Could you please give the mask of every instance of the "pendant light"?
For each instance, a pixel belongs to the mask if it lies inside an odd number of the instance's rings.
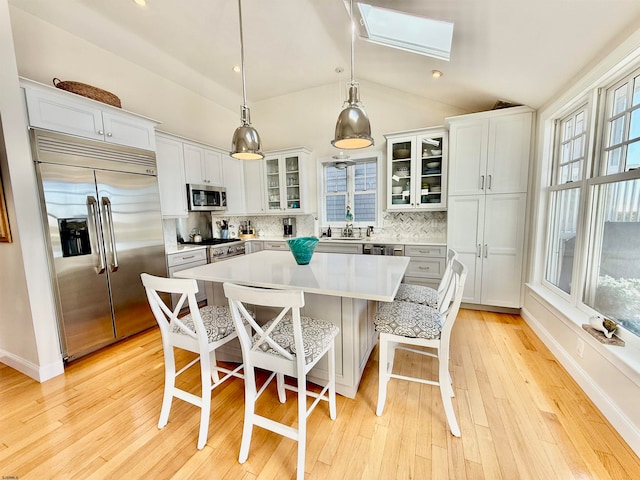
[[[335,138],[331,142],[336,148],[345,149],[357,149],[372,146],[374,142],[371,136],[371,129],[369,120],[360,102],[359,95],[359,83],[354,81],[354,48],[355,26],[353,23],[353,0],[350,0],[351,46],[351,79],[348,85],[348,98],[343,109],[339,115],[336,125],[335,134]]]
[[[247,106],[244,55],[243,32],[242,21],[241,0],[238,0],[240,35],[241,57],[242,88],[243,90],[243,103],[241,107],[241,125],[235,130],[232,141],[232,146],[230,154],[233,158],[244,160],[258,160],[264,158],[261,148],[261,144],[259,134],[251,125],[249,107]]]

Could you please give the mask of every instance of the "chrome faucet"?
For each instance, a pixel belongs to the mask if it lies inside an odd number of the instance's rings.
[[[348,222],[345,226],[345,227],[343,230],[343,237],[353,237],[353,224],[348,224]]]

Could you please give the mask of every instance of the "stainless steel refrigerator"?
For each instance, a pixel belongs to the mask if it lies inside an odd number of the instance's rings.
[[[166,262],[154,152],[113,145],[40,130],[31,130],[31,139],[40,187],[40,195],[45,226],[48,236],[51,279],[56,301],[64,360],[71,360],[155,325],[140,278],[142,272],[166,277]]]

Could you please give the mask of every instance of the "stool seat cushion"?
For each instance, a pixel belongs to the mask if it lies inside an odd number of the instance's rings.
[[[235,332],[235,328],[229,308],[227,306],[213,305],[209,305],[199,309],[208,338],[209,343],[220,340]],[[191,313],[179,319],[190,329],[195,333],[195,328]],[[185,331],[181,329],[178,325],[174,324],[171,332],[187,335]]]
[[[437,290],[426,286],[401,283],[394,300],[411,302],[426,305],[435,308],[438,304],[438,294]]]
[[[305,316],[301,316],[302,337],[304,350],[305,364],[311,363],[316,358],[324,352],[339,332],[339,328],[331,322]],[[292,355],[296,355],[292,317],[286,314],[270,334],[271,338],[286,351]],[[282,356],[265,341],[258,347],[264,352],[280,356]],[[266,332],[270,327],[274,320],[271,320],[262,327]],[[253,338],[254,345],[260,337],[256,334]]]
[[[374,323],[376,331],[386,333],[412,338],[435,339],[439,338],[442,328],[444,322],[445,316],[433,308],[423,305],[409,302],[399,301],[395,301],[387,303],[382,303],[374,317]]]

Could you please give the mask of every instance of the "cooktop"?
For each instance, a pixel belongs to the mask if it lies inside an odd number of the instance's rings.
[[[179,244],[190,245],[215,245],[232,242],[236,242],[241,239],[226,239],[212,238],[210,239],[204,239],[200,242],[186,241],[179,241]]]

